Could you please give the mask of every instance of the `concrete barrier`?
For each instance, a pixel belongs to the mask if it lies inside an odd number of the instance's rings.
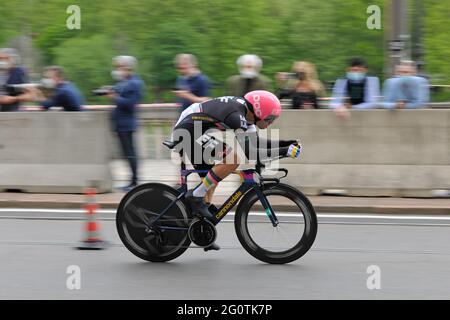
[[[0,191],[11,190],[20,190],[26,192],[65,193],[82,193],[84,188],[88,186],[95,186],[99,192],[110,192],[112,188],[112,178],[109,166],[111,154],[111,137],[108,114],[104,112],[79,112],[75,113],[59,112],[17,112],[17,113],[0,113]]]
[[[328,194],[359,196],[433,197],[439,194],[449,194],[450,186],[450,113],[449,104],[440,104],[438,108],[413,110],[352,110],[349,120],[341,120],[330,110],[284,110],[281,118],[274,123],[274,128],[280,129],[281,138],[299,137],[304,145],[304,152],[300,160],[283,160],[282,165],[291,170],[286,182],[301,188],[309,195]],[[161,146],[161,141],[169,135],[164,132],[171,128],[173,121],[168,121],[173,114],[173,110],[160,110],[159,121],[152,122],[153,114],[145,113],[141,116],[142,125],[147,127],[146,132],[140,132],[141,150],[145,150],[142,156],[156,159],[168,158],[168,151]]]
[[[441,104],[430,109],[408,110],[352,110],[349,120],[341,120],[330,110],[284,110],[281,118],[274,123],[274,128],[280,129],[281,138],[299,137],[304,145],[304,152],[300,160],[283,160],[282,165],[291,170],[286,182],[301,188],[309,195],[328,194],[359,196],[433,197],[439,194],[448,194],[450,189],[450,113],[449,104]],[[171,158],[169,151],[161,145],[162,141],[170,135],[170,130],[178,114],[175,108],[156,107],[143,109],[140,116],[141,127],[137,137],[140,158],[163,159]]]
[[[304,110],[300,111],[286,110],[278,121],[274,123],[274,127],[279,128],[281,138],[300,137],[304,147],[302,158],[298,160],[282,160],[283,165],[291,171],[286,182],[302,187],[308,194],[319,194],[332,190],[346,195],[363,196],[432,197],[436,190],[450,190],[450,110],[436,110],[422,109],[418,110],[352,110],[349,120],[339,120],[331,110]]]
[[[332,194],[359,196],[433,197],[439,194],[448,194],[450,187],[450,113],[449,104],[441,104],[430,109],[408,110],[352,110],[349,120],[341,120],[330,110],[284,110],[281,118],[274,123],[274,128],[280,129],[281,138],[299,137],[304,145],[304,152],[300,160],[283,160],[281,164],[291,170],[286,182],[301,188],[309,195]],[[145,111],[141,114],[142,128],[147,128],[139,133],[141,157],[157,159],[169,158],[169,152],[162,147],[161,143],[169,134],[173,121],[172,116],[176,116],[173,109],[164,108],[159,110]],[[157,121],[153,118],[158,113]]]
[[[308,194],[340,193],[344,195],[365,196],[431,197],[439,193],[444,194],[450,190],[450,109],[437,108],[413,110],[352,110],[349,120],[341,120],[330,110],[284,110],[281,118],[274,123],[274,128],[280,129],[281,138],[300,138],[304,146],[303,154],[300,160],[283,160],[281,165],[291,170],[286,182],[301,188]],[[80,192],[87,183],[97,183],[101,193],[111,190],[111,175],[109,171],[109,159],[121,156],[114,135],[110,130],[108,107],[101,107],[107,111],[92,111],[79,113],[47,112],[0,113],[0,190],[17,189],[32,192]],[[169,159],[171,153],[160,144],[170,135],[170,130],[179,113],[176,106],[155,105],[142,108],[140,112],[140,128],[138,134],[138,147],[140,158]]]

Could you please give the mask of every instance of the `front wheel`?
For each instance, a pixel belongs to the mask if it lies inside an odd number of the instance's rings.
[[[273,264],[282,264],[291,262],[296,260],[303,256],[311,247],[315,239],[317,232],[317,219],[314,208],[308,199],[301,192],[294,188],[284,184],[275,184],[264,187],[262,191],[265,196],[272,207],[279,222],[278,226],[273,226],[270,220],[260,202],[256,191],[252,190],[243,197],[236,211],[235,218],[235,229],[239,240],[245,250],[258,260]]]

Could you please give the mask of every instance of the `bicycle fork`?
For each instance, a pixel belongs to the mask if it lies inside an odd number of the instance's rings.
[[[275,228],[279,223],[279,222],[272,207],[268,201],[267,198],[262,191],[259,186],[255,186],[254,189],[263,206],[264,210],[266,214],[269,218],[272,223],[272,224]]]

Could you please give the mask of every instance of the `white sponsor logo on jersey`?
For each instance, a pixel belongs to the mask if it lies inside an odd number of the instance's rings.
[[[241,123],[240,127],[246,129],[247,129],[247,121],[243,115],[240,115],[240,119]]]
[[[222,102],[227,103],[229,102],[229,100],[234,98],[234,96],[225,96],[217,98]]]

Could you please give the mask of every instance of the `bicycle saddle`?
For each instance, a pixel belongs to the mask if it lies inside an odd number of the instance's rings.
[[[166,140],[163,142],[163,146],[164,145],[170,149],[172,149],[179,143],[181,142],[179,141]]]

